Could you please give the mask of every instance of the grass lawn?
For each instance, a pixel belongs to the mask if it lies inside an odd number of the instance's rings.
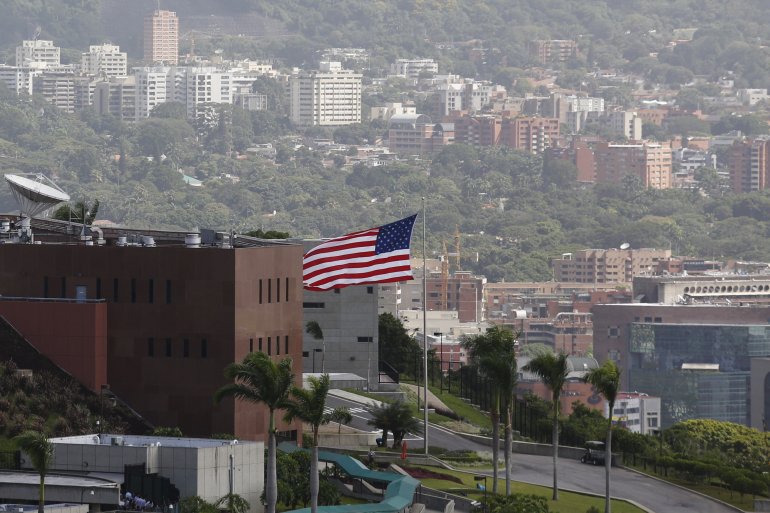
[[[457,396],[446,391],[440,392],[438,388],[433,387],[429,387],[432,393],[442,401],[449,408],[468,422],[477,426],[483,429],[492,430],[492,424],[489,416],[464,401]]]
[[[532,494],[547,497],[550,511],[560,513],[582,513],[592,506],[598,507],[600,511],[604,511],[604,498],[596,497],[569,492],[560,491],[560,501],[551,501],[552,489],[548,487],[512,482],[512,491],[516,493]],[[477,500],[483,500],[484,492],[476,489],[476,485],[483,482],[476,482],[472,474],[433,467],[414,466],[424,469],[462,479],[462,484],[452,481],[441,479],[427,479],[421,480],[425,486],[449,492],[462,492]],[[624,501],[612,500],[612,511],[616,513],[642,513],[644,511]],[[505,479],[498,479],[498,490],[505,492]],[[492,487],[492,478],[488,477],[487,482],[490,494]]]

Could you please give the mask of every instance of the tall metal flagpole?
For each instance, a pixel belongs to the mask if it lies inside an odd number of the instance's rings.
[[[424,419],[424,453],[428,455],[428,397],[428,365],[427,312],[427,265],[426,261],[427,257],[426,250],[426,199],[423,195],[422,199],[423,241],[423,302],[423,364],[424,382],[423,397]]]

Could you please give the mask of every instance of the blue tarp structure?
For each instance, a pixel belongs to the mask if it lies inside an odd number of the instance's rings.
[[[328,451],[319,451],[319,461],[333,463],[351,477],[377,483],[388,483],[383,500],[379,503],[358,505],[324,506],[318,508],[318,513],[398,513],[406,510],[412,504],[417,487],[420,486],[420,482],[412,477],[390,472],[383,472],[370,470],[361,462],[353,457]],[[294,452],[307,450],[285,441],[278,446],[279,450],[289,454]],[[311,508],[303,508],[288,513],[309,513]]]

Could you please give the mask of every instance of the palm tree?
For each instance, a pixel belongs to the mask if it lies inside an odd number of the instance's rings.
[[[306,333],[310,334],[316,340],[321,340],[322,344],[322,355],[321,370],[322,374],[325,373],[325,343],[323,331],[318,322],[316,321],[307,321],[305,328]]]
[[[388,431],[392,432],[394,440],[392,447],[397,448],[403,440],[404,436],[409,432],[419,432],[421,429],[421,422],[413,416],[409,407],[403,400],[390,403],[383,403],[378,406],[371,406],[370,411],[372,417],[368,422],[368,424],[383,431],[383,446],[387,447]]]
[[[605,513],[611,513],[610,486],[610,473],[612,456],[611,449],[612,427],[612,414],[620,386],[620,372],[616,364],[610,360],[606,360],[603,365],[588,372],[584,378],[585,383],[590,383],[608,402],[609,411],[607,425],[607,431],[605,451],[605,476],[606,480],[605,501]]]
[[[328,414],[330,421],[338,423],[338,434],[339,440],[341,443],[341,428],[343,424],[347,425],[354,419],[348,407],[336,407],[332,412]]]
[[[330,379],[328,374],[324,374],[319,378],[311,376],[308,381],[310,389],[306,390],[302,388],[292,387],[291,398],[286,407],[286,414],[284,418],[286,422],[292,422],[296,419],[301,420],[311,426],[313,440],[310,476],[311,513],[316,513],[318,506],[319,483],[318,460],[318,453],[319,431],[321,425],[327,424],[331,421],[330,414],[325,413],[325,405],[330,386]]]
[[[512,402],[516,368],[514,351],[515,337],[511,330],[500,326],[489,327],[485,333],[466,339],[463,344],[473,365],[477,366],[480,373],[490,384],[492,395],[490,414],[492,425],[493,488],[493,493],[497,493],[499,450],[499,430],[501,406],[506,415],[506,446],[512,443],[508,419]],[[506,465],[506,490],[510,491],[510,455],[506,447],[505,461]]]
[[[282,360],[276,364],[265,353],[259,352],[246,355],[241,363],[230,364],[225,370],[225,377],[235,381],[217,390],[214,396],[215,402],[220,402],[224,397],[229,396],[257,404],[263,403],[269,411],[268,448],[268,465],[266,479],[266,513],[275,513],[277,500],[276,442],[275,433],[275,410],[285,408],[294,377],[291,371],[291,359],[287,358]]]
[[[39,474],[39,496],[38,513],[44,513],[45,493],[45,477],[53,460],[54,446],[48,439],[43,432],[29,430],[17,435],[14,439],[17,445],[23,452],[27,454],[33,467]]]
[[[563,353],[558,355],[549,352],[540,355],[532,359],[523,369],[529,372],[532,372],[539,376],[545,385],[551,390],[552,396],[552,406],[553,424],[552,428],[553,456],[553,501],[558,500],[558,482],[557,471],[560,401],[561,393],[566,381],[569,370],[567,360],[567,355]]]

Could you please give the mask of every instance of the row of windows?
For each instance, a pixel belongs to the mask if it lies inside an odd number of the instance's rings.
[[[272,303],[275,296],[275,302],[281,302],[281,278],[259,280],[259,304],[263,304],[263,298],[266,294],[267,303]],[[156,297],[155,279],[151,278],[147,280],[147,303],[151,304],[155,303]],[[137,303],[137,278],[131,278],[129,282],[129,298],[131,303]],[[120,282],[119,278],[114,278],[112,284],[112,299],[115,303],[120,301]],[[172,280],[165,280],[165,304],[172,304]],[[43,276],[43,298],[50,298],[50,280],[48,276]],[[60,298],[67,298],[67,277],[60,277]],[[96,289],[94,297],[100,299],[104,297],[102,293],[102,278],[96,278]],[[284,280],[284,292],[283,297],[285,302],[289,302],[289,279],[287,276]],[[76,288],[79,299],[87,299],[87,289],[83,286],[77,286]],[[276,285],[273,287],[273,280]]]
[[[175,352],[172,338],[165,338],[163,346],[163,356],[170,358],[174,356]],[[147,340],[147,357],[156,357],[156,341],[154,337],[149,337]],[[182,340],[181,355],[185,358],[189,358],[191,354],[191,346],[190,339],[186,338]],[[208,344],[206,339],[201,339],[197,354],[199,354],[200,358],[208,358]]]
[[[153,304],[156,300],[155,285],[155,280],[151,278],[147,280],[147,303]],[[130,294],[129,298],[131,303],[137,303],[137,279],[131,277],[129,289]],[[120,279],[114,278],[112,284],[112,298],[113,302],[119,302],[120,298]],[[165,280],[165,304],[171,304],[172,300],[172,284],[171,280]],[[102,278],[96,278],[95,289],[95,298],[100,299],[104,298],[102,287]],[[60,277],[60,298],[67,298],[67,277]],[[50,297],[50,281],[48,276],[43,276],[43,297],[46,298]],[[76,295],[78,299],[87,299],[88,294],[86,286],[78,285],[76,288]]]
[[[275,355],[289,355],[289,336],[287,335],[283,337],[283,354],[281,351],[281,336],[269,337],[259,337],[257,340],[256,350],[259,352],[263,352],[270,356]],[[253,338],[249,338],[249,352],[255,352],[255,343]]]

